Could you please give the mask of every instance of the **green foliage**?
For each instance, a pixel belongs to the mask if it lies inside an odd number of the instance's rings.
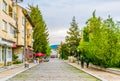
[[[67,60],[68,58],[68,56],[63,53],[64,54],[60,54],[60,58],[63,58],[61,59]]]
[[[34,52],[41,52],[46,54],[47,47],[48,43],[48,34],[49,36],[48,31],[46,27],[45,21],[44,21],[41,13],[38,7],[38,4],[37,6],[29,5],[29,8],[30,16],[32,20],[35,25],[33,35],[34,43],[33,44]]]
[[[83,33],[83,37],[84,41],[89,41],[89,27],[84,27]]]
[[[21,64],[23,62],[19,60],[15,60],[17,61],[13,61],[13,64]]]
[[[50,56],[51,52],[51,49],[50,45],[47,45],[46,56]]]
[[[18,56],[15,54],[12,55],[14,61],[18,59]]]
[[[69,55],[67,48],[67,44],[63,44],[61,43],[60,47],[61,45],[61,47],[59,51],[60,55],[60,58],[67,60]]]
[[[79,51],[80,49],[84,57],[88,59],[94,64],[99,65],[105,67],[120,67],[120,58],[119,60],[120,56],[120,49],[119,51],[120,47],[120,25],[119,23],[115,23],[109,15],[108,19],[102,21],[100,17],[95,17],[95,11],[93,17],[89,19],[86,23],[86,25],[83,31],[83,41],[81,41],[79,46],[78,47]]]
[[[68,53],[75,52],[77,49],[78,44],[79,46],[80,38],[80,31],[76,22],[75,18],[74,16],[71,23],[71,27],[70,27],[68,32],[66,33],[69,35],[67,35],[65,40],[67,45]]]

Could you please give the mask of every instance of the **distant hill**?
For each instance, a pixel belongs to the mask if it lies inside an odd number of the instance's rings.
[[[51,45],[50,47],[53,49],[57,49],[59,45]]]

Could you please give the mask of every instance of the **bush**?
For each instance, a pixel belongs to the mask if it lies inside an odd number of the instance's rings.
[[[69,59],[68,58],[68,56],[64,54],[60,54],[60,57],[65,60]]]
[[[14,55],[12,56],[14,61],[18,59],[18,56],[16,54],[12,54]]]
[[[14,64],[21,64],[22,62],[23,61],[17,60],[12,63]]]

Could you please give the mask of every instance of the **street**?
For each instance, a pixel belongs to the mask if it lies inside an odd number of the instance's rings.
[[[95,78],[96,77],[91,76],[88,74],[84,72],[69,65],[61,60],[60,60],[56,58],[51,58],[49,62],[45,62],[41,63],[34,67],[27,70],[23,72],[8,80],[6,81],[101,81]]]

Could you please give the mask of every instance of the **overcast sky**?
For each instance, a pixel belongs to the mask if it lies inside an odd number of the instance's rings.
[[[95,10],[96,10],[96,14],[97,16],[101,16],[104,19],[108,17],[108,15],[112,15],[110,16],[113,17],[114,20],[120,20],[120,0],[23,0],[25,1],[20,4],[21,5],[26,8],[27,6],[27,4],[31,4],[36,5],[38,4],[39,7],[45,21],[47,25],[47,27],[49,31],[49,38],[50,44],[58,44],[62,41],[64,42],[65,37],[68,30],[73,17],[74,15],[76,18],[76,20],[80,29],[82,29],[85,24],[86,20],[92,16],[92,12]]]

